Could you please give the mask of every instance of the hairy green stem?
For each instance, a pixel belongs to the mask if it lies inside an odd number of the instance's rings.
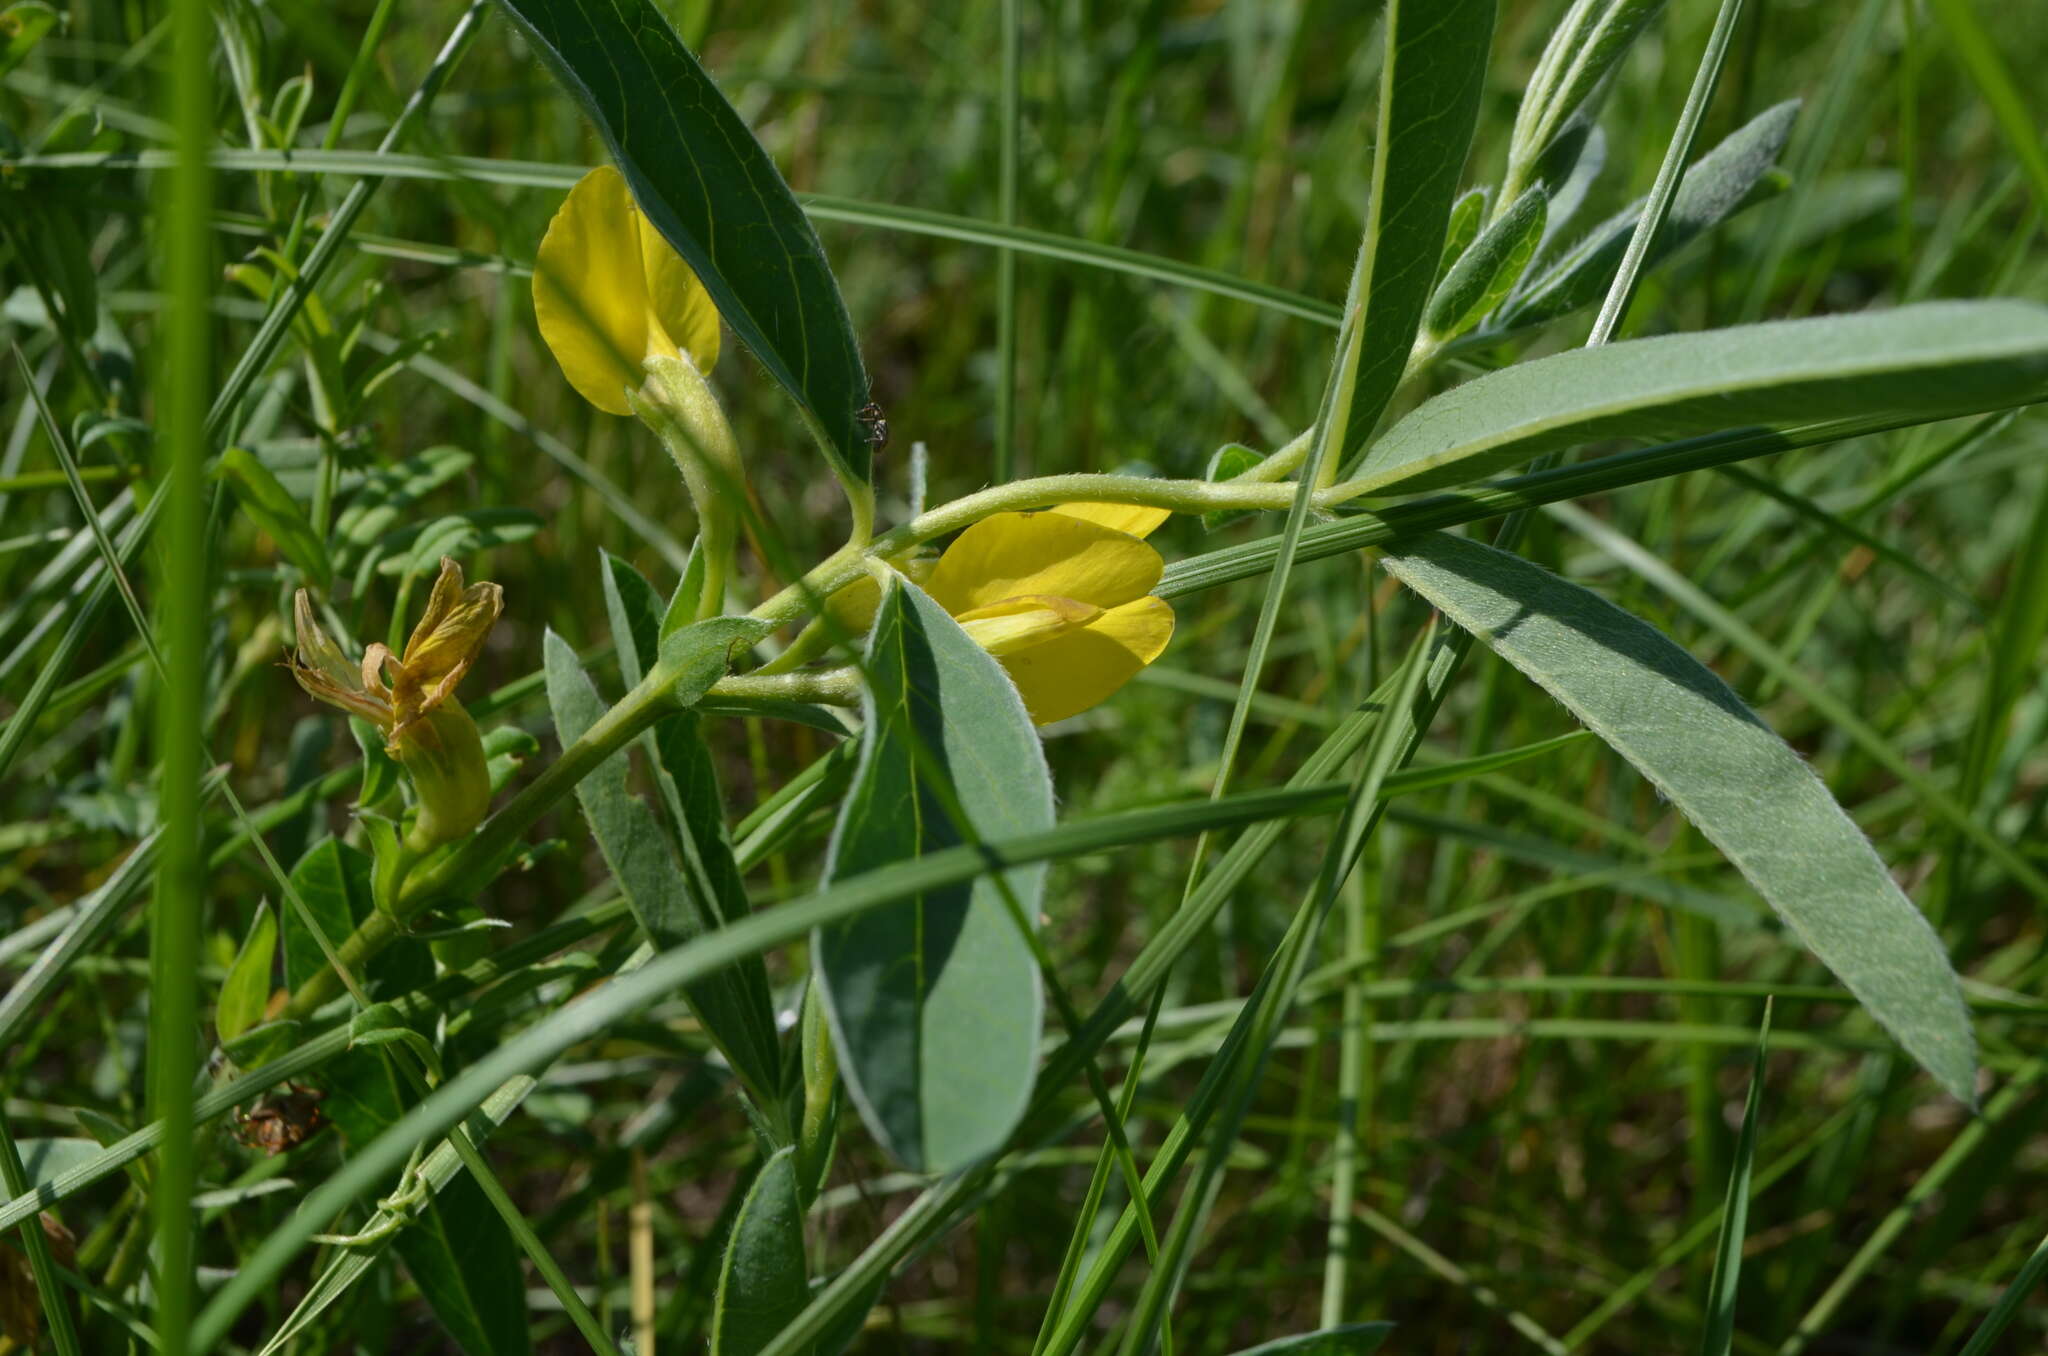
[[[752,617],[779,622],[791,621],[816,607],[818,602],[869,572],[870,562],[905,555],[922,544],[1000,513],[1041,509],[1072,502],[1106,502],[1168,509],[1182,514],[1230,510],[1285,510],[1295,494],[1292,485],[1236,481],[1170,480],[1128,475],[1078,473],[1036,478],[988,488],[926,512],[875,539],[864,549],[848,546],[754,609]]]

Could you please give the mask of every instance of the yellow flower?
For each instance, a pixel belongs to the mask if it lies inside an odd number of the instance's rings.
[[[359,664],[351,664],[317,621],[308,590],[298,590],[295,602],[297,649],[287,660],[297,682],[312,696],[370,721],[386,738],[386,752],[398,759],[412,776],[420,807],[412,836],[422,848],[465,834],[481,820],[490,800],[488,772],[479,734],[452,694],[473,663],[503,608],[502,588],[493,582],[465,587],[461,566],[444,556],[424,614],[408,640],[402,658],[380,643],[370,644]]]
[[[721,612],[737,535],[739,501],[750,495],[733,432],[706,378],[719,356],[720,317],[703,283],[640,211],[621,172],[607,166],[592,170],[577,183],[556,213],[538,249],[533,278],[533,295],[539,331],[575,390],[608,414],[636,414],[662,440],[684,478],[696,508],[707,574],[701,614]]]
[[[924,581],[924,588],[1010,673],[1035,724],[1047,724],[1083,712],[1107,699],[1166,649],[1174,628],[1174,614],[1167,602],[1150,594],[1164,572],[1161,555],[1141,538],[1166,518],[1166,511],[1108,504],[1072,504],[1045,512],[998,514],[966,528],[943,553]]]
[[[640,211],[622,174],[607,165],[590,171],[572,190],[552,220],[538,250],[533,277],[533,295],[539,331],[574,388],[597,408],[619,416],[634,413],[626,394],[643,386],[647,359],[686,356],[699,375],[710,372],[719,353],[719,315],[701,281]]]

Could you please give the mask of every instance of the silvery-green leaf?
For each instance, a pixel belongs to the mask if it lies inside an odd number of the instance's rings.
[[[1026,923],[1035,924],[1046,875],[1041,865],[924,893],[814,932],[813,953],[846,1086],[869,1129],[896,1158],[919,1171],[946,1173],[999,1150],[1024,1109],[1034,1080],[1043,1004],[1035,961],[1001,894],[1007,889]],[[878,612],[865,659],[869,682],[861,756],[834,834],[826,875],[835,882],[965,844],[1051,828],[1054,819],[1051,782],[1035,730],[1008,675],[936,602],[909,581],[897,580]]]
[[[1389,571],[1547,691],[1648,778],[1724,854],[1869,1012],[1956,1098],[1973,1104],[1976,1060],[1969,1017],[1944,945],[1807,763],[1759,719],[1723,681],[1662,633],[1589,591],[1493,547],[1443,534],[1428,534],[1385,557]]]

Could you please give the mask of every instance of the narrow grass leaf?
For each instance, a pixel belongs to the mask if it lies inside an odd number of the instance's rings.
[[[1478,378],[1423,404],[1380,438],[1346,489],[1355,493],[1406,493],[1468,483],[1540,455],[1604,438],[1679,439],[1726,430],[1775,430],[1832,419],[1903,418],[1929,420],[2048,398],[2048,307],[2014,301],[1930,303],[1865,314],[1777,322],[1618,343],[1553,355]]]
[[[769,156],[652,0],[504,0],[504,7],[596,127],[648,219],[700,276],[725,321],[817,425],[844,474],[866,483],[872,450],[857,414],[869,399],[867,377],[839,288],[811,224]]]
[[[1364,1356],[1378,1350],[1394,1329],[1394,1323],[1373,1322],[1345,1325],[1278,1339],[1240,1350],[1235,1356]]]
[[[1718,677],[1656,630],[1597,596],[1508,553],[1462,539],[1433,534],[1385,558],[1388,570],[1549,692],[1641,771],[1717,846],[1872,1014],[1954,1097],[1974,1105],[1975,1050],[1968,1016],[1944,946],[1804,760],[1764,725]]]
[[[999,1149],[1027,1105],[1033,1082],[1043,1003],[1036,963],[1005,908],[1000,892],[1008,890],[1027,919],[1037,919],[1046,870],[1034,865],[961,885],[924,891],[892,907],[819,928],[812,947],[847,1086],[870,1131],[901,1161],[918,1171],[945,1172],[964,1167]],[[1014,687],[997,662],[920,588],[899,579],[878,613],[865,659],[869,682],[861,757],[834,833],[825,876],[836,882],[958,845],[1050,829],[1054,819],[1052,786],[1037,736]]]
[[[2022,1307],[2048,1276],[2048,1237],[2044,1237],[1961,1350],[1956,1356],[1990,1356],[2005,1330],[2020,1313]]]
[[[1734,1152],[1722,1212],[1713,1271],[1706,1305],[1707,1323],[1701,1343],[1701,1356],[1730,1356],[1734,1342],[1735,1310],[1740,1272],[1743,1259],[1755,1153],[1760,1123],[1760,1109],[1771,1021],[1771,1007],[1767,1001],[1754,1059],[1744,1113]]]

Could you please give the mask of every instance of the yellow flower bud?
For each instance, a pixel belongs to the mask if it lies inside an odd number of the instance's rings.
[[[620,416],[633,412],[626,393],[642,386],[648,359],[686,356],[700,375],[712,370],[719,353],[719,315],[701,281],[638,209],[624,176],[607,165],[585,174],[555,214],[537,252],[533,280],[535,312],[541,335],[574,388],[597,408]]]
[[[584,175],[557,211],[538,249],[533,282],[536,316],[542,336],[574,388],[601,411],[639,416],[660,438],[682,472],[698,512],[707,568],[704,615],[722,611],[724,584],[738,536],[738,497],[748,493],[733,432],[706,379],[718,356],[720,317],[704,285],[638,208],[626,179],[614,168],[602,167]]]

